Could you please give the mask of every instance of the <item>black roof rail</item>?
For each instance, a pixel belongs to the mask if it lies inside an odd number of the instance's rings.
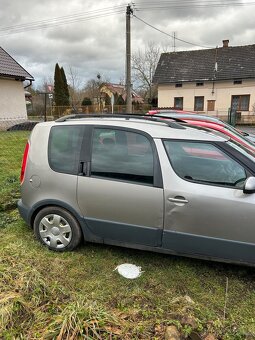
[[[58,122],[64,122],[68,120],[83,118],[123,118],[127,120],[132,119],[139,119],[148,121],[157,122],[163,123],[170,127],[178,129],[184,129],[186,128],[181,125],[177,123],[185,123],[184,121],[178,118],[172,117],[174,118],[163,118],[163,120],[161,116],[152,115],[138,114],[83,114],[79,113],[77,114],[67,115],[60,118],[55,121]],[[169,120],[171,119],[172,121]]]

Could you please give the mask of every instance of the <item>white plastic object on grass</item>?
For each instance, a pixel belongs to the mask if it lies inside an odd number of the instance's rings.
[[[122,264],[116,267],[115,270],[117,270],[120,275],[128,279],[135,279],[139,277],[142,274],[141,267],[137,266],[133,264],[132,264],[124,263],[126,264]]]

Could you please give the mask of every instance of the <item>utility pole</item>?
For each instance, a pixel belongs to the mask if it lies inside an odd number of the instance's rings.
[[[126,113],[132,113],[132,92],[131,73],[131,30],[130,28],[131,16],[133,13],[133,11],[130,5],[128,5],[126,11]]]
[[[51,95],[53,93],[49,92],[39,92],[38,94],[44,95],[44,120],[46,123],[47,119],[47,95]]]

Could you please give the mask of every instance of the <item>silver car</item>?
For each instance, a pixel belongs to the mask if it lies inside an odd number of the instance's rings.
[[[39,123],[34,128],[25,149],[21,172],[21,199],[18,203],[20,214],[33,229],[37,238],[50,249],[58,251],[73,250],[83,239],[88,241],[200,258],[255,265],[255,233],[254,218],[255,196],[255,161],[254,156],[237,144],[221,136],[160,118],[128,116],[107,116],[93,117],[81,115],[66,116],[54,122]]]

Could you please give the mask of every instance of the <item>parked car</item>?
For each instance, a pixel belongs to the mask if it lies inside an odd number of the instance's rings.
[[[78,115],[64,117],[54,122],[39,123],[34,128],[27,143],[23,158],[21,173],[21,198],[18,203],[19,212],[24,219],[33,229],[38,240],[52,250],[62,251],[75,249],[82,240],[185,256],[252,265],[255,265],[255,240],[254,219],[255,197],[255,156],[228,138],[157,117],[116,116],[86,117]],[[112,142],[103,143],[106,138]]]
[[[182,120],[186,122],[191,125],[199,126],[211,129],[220,132],[224,134],[248,148],[253,152],[255,152],[255,145],[252,141],[254,135],[250,135],[248,140],[248,134],[239,130],[235,128],[229,124],[217,118],[204,115],[200,115],[191,113],[184,113],[176,111],[171,111],[167,110],[169,111],[164,111],[156,113],[148,113],[151,115],[159,117],[170,118],[177,118]]]
[[[212,117],[210,116],[197,114],[197,112],[191,111],[187,111],[175,109],[158,109],[156,110],[151,110],[146,114],[153,115],[162,115],[175,114],[179,114],[196,115],[196,117],[206,121],[209,121],[223,124],[225,127],[230,129],[233,131],[238,132],[243,136],[247,138],[250,142],[255,143],[255,134],[249,133],[245,131],[236,128],[220,119],[216,117]]]
[[[18,123],[8,128],[7,131],[32,131],[32,130],[37,123],[39,123],[39,121],[25,121],[27,122]]]

